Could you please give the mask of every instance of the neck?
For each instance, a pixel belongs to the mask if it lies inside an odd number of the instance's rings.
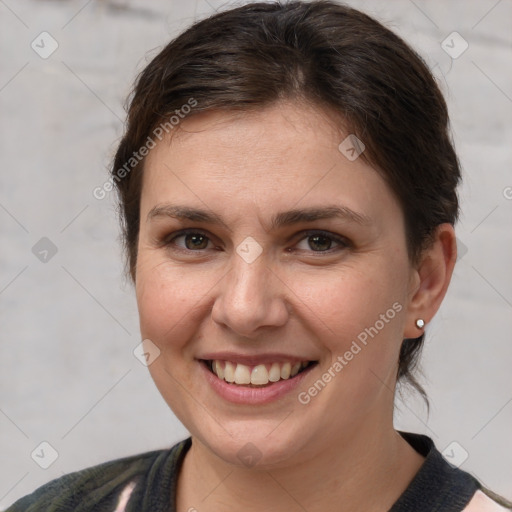
[[[405,490],[419,469],[424,460],[392,427],[385,429],[378,423],[365,422],[366,427],[358,428],[357,432],[335,439],[312,457],[287,466],[273,469],[243,468],[226,463],[194,438],[190,449],[185,457],[178,481],[177,498],[177,512],[193,511],[206,512],[222,510],[232,512],[242,509],[246,512],[273,510],[320,512],[332,511],[353,512],[360,510],[371,512],[386,512]]]

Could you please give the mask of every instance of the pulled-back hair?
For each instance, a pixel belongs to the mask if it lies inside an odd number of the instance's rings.
[[[129,103],[126,131],[118,147],[111,173],[118,195],[127,273],[135,280],[144,158],[135,161],[134,156],[164,126],[169,133],[180,128],[169,121],[173,117],[193,116],[208,111],[247,111],[260,110],[281,100],[301,101],[338,116],[341,126],[364,142],[365,150],[361,155],[387,182],[399,201],[404,213],[409,260],[416,265],[439,223],[456,223],[459,211],[456,188],[460,179],[459,163],[449,135],[447,106],[434,78],[422,58],[394,33],[364,13],[328,0],[308,2],[299,1],[249,4],[219,13],[197,22],[168,44],[147,66],[138,77]],[[425,392],[412,373],[422,349],[424,334],[417,338],[402,340],[397,378],[408,381],[426,398]]]

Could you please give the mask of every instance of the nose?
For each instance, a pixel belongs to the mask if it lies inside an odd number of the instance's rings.
[[[248,263],[235,253],[230,263],[231,267],[221,280],[212,310],[212,319],[218,324],[223,325],[241,336],[248,337],[254,337],[264,328],[284,326],[288,317],[288,310],[286,304],[286,286],[268,265],[263,253],[255,261]]]

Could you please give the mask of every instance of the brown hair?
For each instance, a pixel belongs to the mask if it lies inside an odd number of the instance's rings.
[[[127,270],[134,282],[139,228],[140,200],[144,159],[134,160],[134,154],[148,143],[158,126],[184,111],[183,105],[194,104],[190,116],[213,110],[258,110],[284,99],[298,99],[337,114],[345,127],[365,143],[366,150],[360,155],[382,175],[396,195],[404,211],[408,251],[411,262],[417,263],[422,252],[429,244],[435,228],[442,223],[455,223],[460,212],[456,190],[460,177],[459,163],[450,138],[446,103],[431,73],[422,58],[394,33],[364,13],[328,0],[264,3],[252,3],[216,14],[193,25],[167,45],[138,76],[129,105],[126,131],[118,147],[111,173],[119,198],[119,208]],[[410,382],[426,400],[426,394],[412,373],[423,345],[423,335],[414,339],[404,339],[401,347],[397,378]],[[129,160],[133,168],[127,170],[126,164]]]

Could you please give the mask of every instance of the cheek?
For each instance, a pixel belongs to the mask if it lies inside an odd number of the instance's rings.
[[[329,383],[315,400],[319,411],[329,408],[333,411],[331,418],[334,430],[338,430],[358,417],[363,417],[388,406],[394,397],[392,391],[396,375],[405,311],[400,282],[395,279],[375,280],[376,274],[368,270],[364,275],[352,272],[340,277],[333,276],[321,285],[311,286],[307,297],[308,305],[314,313],[309,314],[310,324],[315,323],[321,331],[318,339],[330,358],[324,365],[324,372],[320,379]],[[309,388],[301,390],[313,397],[317,390]]]
[[[174,340],[178,343],[184,343],[189,334],[186,330],[195,324],[194,317],[198,314],[202,298],[209,288],[201,276],[190,272],[185,273],[164,263],[156,266],[143,266],[138,273],[136,291],[140,322],[141,333],[144,338],[149,338],[160,346],[169,344],[170,340]]]
[[[321,279],[313,279],[305,284],[305,293],[297,292],[307,304],[312,313],[324,325],[326,332],[332,335],[348,333],[355,335],[367,328],[374,325],[379,319],[381,314],[385,314],[390,308],[393,310],[385,317],[392,317],[391,321],[398,317],[398,307],[392,308],[394,302],[399,302],[403,306],[405,288],[398,278],[385,280],[373,273],[368,267],[364,273],[353,271],[334,273]]]
[[[354,383],[359,382],[353,389],[358,393],[366,394],[373,385],[379,384],[376,375],[387,381],[394,374],[402,338],[405,307],[405,287],[404,276],[399,273],[387,273],[380,272],[381,266],[366,265],[363,273],[353,269],[335,273],[323,280],[309,280],[306,294],[301,297],[306,304],[311,325],[316,325],[314,330],[324,349],[329,351],[332,363],[342,356],[343,374]]]
[[[182,391],[182,386],[190,376],[188,370],[192,360],[188,353],[191,348],[189,341],[193,339],[201,320],[198,318],[201,300],[204,293],[198,283],[199,279],[191,277],[191,272],[184,276],[179,269],[173,268],[165,264],[143,265],[137,275],[136,295],[139,313],[140,329],[142,339],[150,339],[160,350],[159,356],[147,367],[155,384],[168,404],[180,418],[185,414],[187,400]]]

